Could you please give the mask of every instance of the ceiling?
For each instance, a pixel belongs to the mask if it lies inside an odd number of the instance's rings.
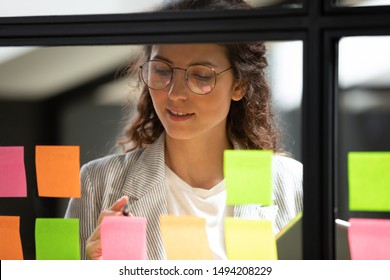
[[[3,61],[0,65],[0,99],[16,99],[31,100],[44,99],[84,84],[106,74],[119,71],[130,62],[132,57],[138,52],[139,46],[115,46],[82,46],[60,47],[47,47],[26,49],[8,48],[4,47],[0,48],[0,53],[13,53],[12,59],[5,60],[3,54]],[[18,57],[14,53],[19,53]]]

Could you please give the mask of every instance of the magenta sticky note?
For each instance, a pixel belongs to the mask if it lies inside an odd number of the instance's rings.
[[[18,146],[3,147],[0,147],[0,197],[27,197],[27,190],[26,175],[24,161],[24,147]]]
[[[356,218],[349,219],[350,225],[348,229],[348,235],[351,258],[353,260],[390,260],[390,219],[378,219]]]
[[[104,260],[147,260],[146,232],[146,219],[141,217],[113,216],[106,216],[101,223],[101,234],[102,256]]]

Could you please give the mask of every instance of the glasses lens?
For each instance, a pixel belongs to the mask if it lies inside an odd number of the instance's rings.
[[[211,92],[215,85],[216,77],[214,70],[206,66],[199,65],[195,65],[190,67],[187,69],[186,77],[186,81],[188,86],[194,93],[201,94],[206,94],[210,92]]]
[[[157,89],[162,89],[168,86],[171,80],[172,76],[172,71],[171,67],[167,64],[163,62],[157,61],[149,61],[142,66],[141,75],[142,75],[142,79],[144,82],[149,88],[159,90]]]

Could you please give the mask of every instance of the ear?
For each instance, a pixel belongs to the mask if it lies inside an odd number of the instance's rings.
[[[232,99],[233,101],[237,101],[241,100],[244,96],[247,89],[247,84],[242,82],[236,81],[233,86]]]

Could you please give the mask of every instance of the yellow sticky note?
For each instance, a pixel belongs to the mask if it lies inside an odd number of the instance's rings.
[[[39,196],[44,197],[80,197],[80,165],[79,146],[36,146],[36,168],[38,191]]]
[[[272,222],[268,220],[248,220],[229,217],[225,217],[225,241],[227,257],[231,260],[277,260],[277,253],[276,240],[272,230]]]
[[[273,151],[257,150],[226,150],[224,153],[224,167],[225,185],[227,193],[227,205],[253,204],[271,205],[272,201],[272,172],[271,167]]]
[[[206,231],[206,226],[205,219],[191,216],[184,216],[162,215],[160,218],[160,226],[165,249],[168,260],[208,260],[212,259],[212,254],[208,242]]]
[[[20,235],[20,216],[0,216],[0,260],[23,260],[23,253]]]

